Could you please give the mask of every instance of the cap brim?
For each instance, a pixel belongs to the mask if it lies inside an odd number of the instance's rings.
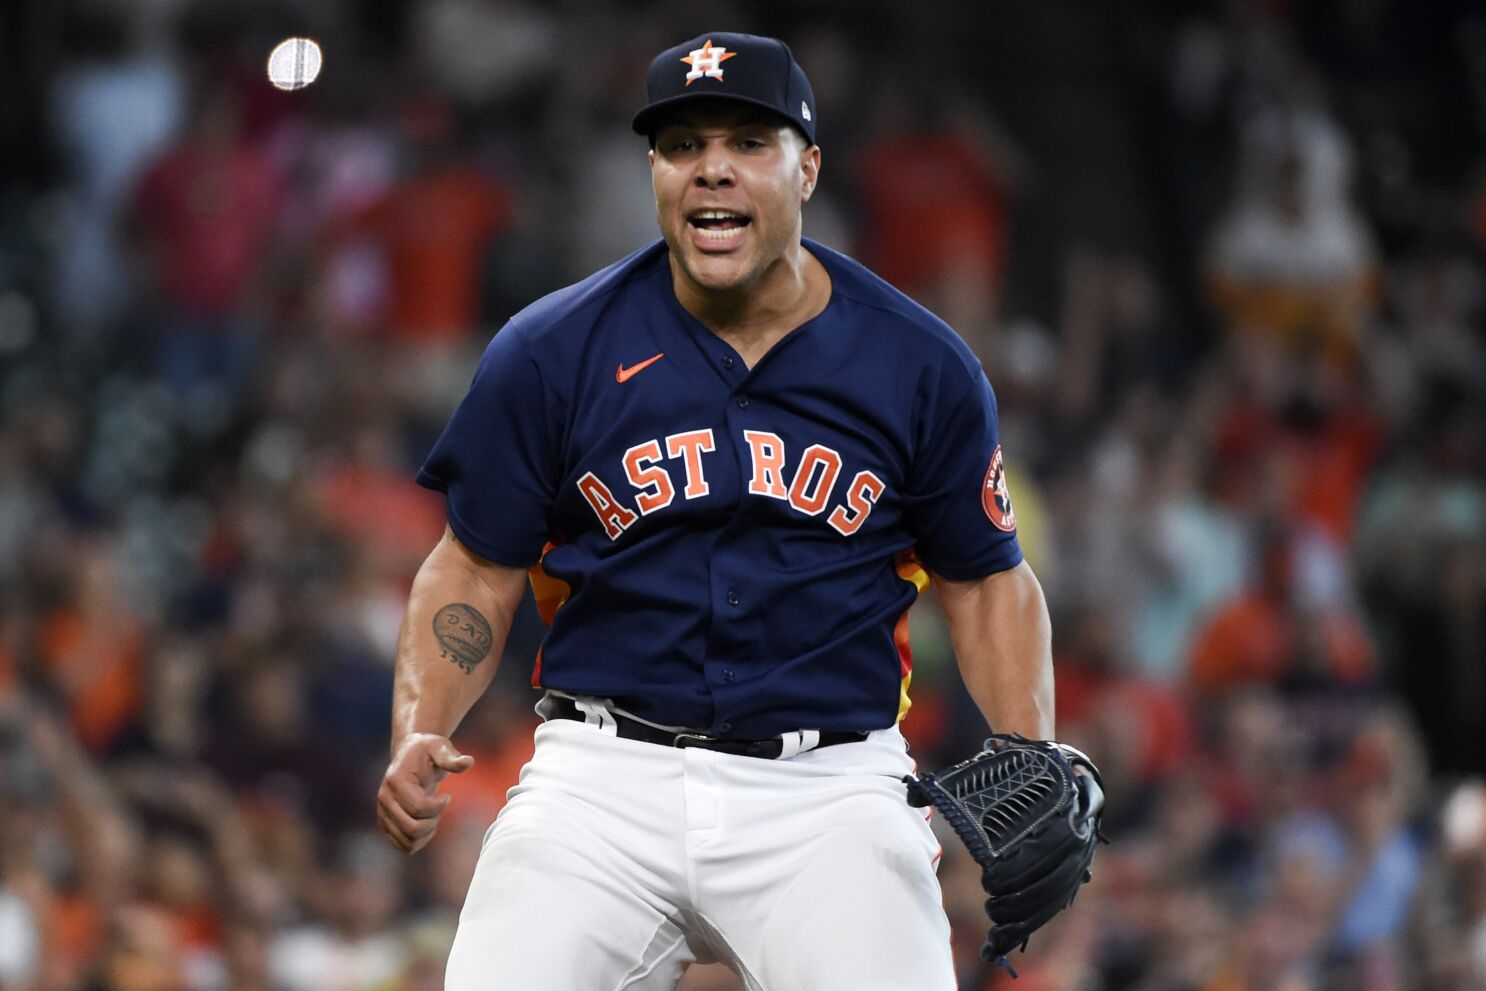
[[[800,122],[783,113],[774,105],[758,99],[737,95],[702,91],[667,98],[648,105],[636,114],[631,123],[635,133],[649,137],[656,133],[663,117],[679,107],[689,103],[707,100],[734,102],[760,108],[801,132],[810,144],[814,143],[813,133]]]

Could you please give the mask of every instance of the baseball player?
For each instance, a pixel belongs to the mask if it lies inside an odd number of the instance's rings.
[[[780,40],[714,31],[658,55],[633,130],[646,137],[662,240],[518,313],[490,343],[468,391],[418,477],[446,495],[448,529],[415,578],[398,646],[391,761],[379,790],[379,821],[395,845],[411,854],[430,840],[446,803],[438,781],[471,765],[448,738],[490,681],[527,581],[550,627],[532,672],[541,696],[534,755],[484,842],[447,967],[448,989],[673,989],[690,962],[725,960],[751,989],[953,990],[949,930],[934,871],[940,850],[922,810],[907,804],[902,778],[914,768],[897,725],[909,706],[908,608],[933,581],[946,614],[965,683],[990,725],[1038,739],[1053,736],[1049,621],[1041,588],[1022,558],[1002,468],[995,399],[977,360],[949,327],[849,258],[801,236],[801,212],[819,180],[818,111],[806,75]]]

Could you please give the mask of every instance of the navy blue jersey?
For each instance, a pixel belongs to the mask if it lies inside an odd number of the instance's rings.
[[[1002,470],[994,395],[974,355],[943,322],[843,255],[806,241],[832,278],[826,310],[784,337],[753,367],[679,305],[663,241],[519,312],[493,339],[463,400],[419,475],[420,483],[446,493],[450,528],[473,552],[502,565],[528,567],[548,629],[532,680],[541,687],[605,696],[645,720],[756,739],[795,729],[869,730],[891,726],[906,710],[910,669],[906,614],[932,572],[956,581],[1009,569],[1022,559]]]

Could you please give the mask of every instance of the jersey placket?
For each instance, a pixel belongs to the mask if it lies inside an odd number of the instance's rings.
[[[703,672],[713,703],[713,721],[707,731],[724,737],[733,731],[733,718],[748,705],[758,706],[750,685],[764,640],[764,592],[759,577],[760,561],[755,530],[760,524],[757,498],[748,492],[753,470],[746,432],[754,430],[777,432],[780,426],[769,418],[770,402],[754,393],[772,361],[798,341],[796,336],[809,332],[809,321],[775,344],[751,369],[735,349],[700,323],[672,297],[675,313],[683,330],[726,387],[720,419],[726,425],[719,440],[719,454],[731,449],[738,471],[737,512],[716,537],[709,563],[711,616]]]
[[[714,722],[710,731],[727,736],[732,730],[732,718],[746,693],[751,656],[756,651],[763,630],[756,584],[758,563],[745,545],[747,529],[757,524],[750,519],[747,504],[748,470],[746,448],[739,442],[748,424],[756,418],[747,414],[753,403],[748,391],[759,369],[750,370],[732,347],[709,333],[717,368],[729,387],[721,414],[728,445],[738,466],[738,511],[720,533],[714,545],[710,564],[712,617],[704,674],[714,701]]]

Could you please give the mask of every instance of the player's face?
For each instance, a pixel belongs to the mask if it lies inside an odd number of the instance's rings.
[[[775,115],[726,104],[704,105],[677,116],[659,131],[650,158],[660,226],[673,257],[690,280],[705,291],[734,291],[754,285],[801,237],[801,207],[814,190],[820,162],[819,149]]]

